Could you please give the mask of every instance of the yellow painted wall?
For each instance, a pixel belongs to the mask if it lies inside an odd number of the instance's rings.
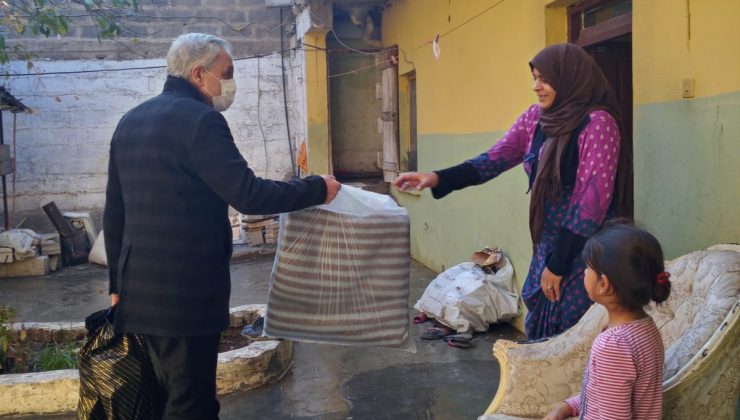
[[[418,133],[470,133],[506,129],[518,114],[535,100],[530,88],[531,83],[528,62],[543,46],[545,37],[544,22],[545,10],[541,1],[504,1],[458,29],[453,29],[499,1],[487,0],[402,0],[393,3],[383,14],[383,40],[386,45],[400,46],[399,73],[404,74],[413,68],[417,69]],[[441,35],[441,58],[435,61],[430,42],[437,34]]]
[[[633,15],[634,101],[636,105],[682,99],[682,79],[695,77],[697,98],[717,95],[740,90],[740,23],[740,0],[633,0]]]
[[[740,60],[740,0],[633,0],[633,34],[635,205],[636,218],[658,235],[669,258],[719,242],[740,242],[740,213],[736,210],[740,197]],[[397,0],[384,11],[382,29],[385,46],[399,45],[399,74],[416,69],[419,170],[435,170],[460,163],[489,147],[534,99],[527,62],[544,46],[567,38],[566,7],[576,1],[572,0]],[[441,200],[434,200],[427,191],[419,195],[396,193],[399,202],[410,210],[412,229],[412,256],[439,271],[467,259],[474,248],[484,245],[503,245],[513,262],[519,287],[526,274],[531,252],[527,221],[526,179],[520,166],[489,183],[457,192]],[[695,77],[696,99],[681,99],[683,78]],[[433,56],[431,42],[437,34],[441,35],[441,55],[438,61]],[[409,101],[400,83],[401,118],[405,117],[403,106]],[[401,123],[402,146],[408,137],[408,126]]]
[[[634,122],[635,217],[654,232],[663,245],[667,258],[671,258],[718,243],[740,241],[740,160],[740,55],[740,0],[634,0],[633,5],[633,63],[635,108]],[[686,78],[695,78],[695,98],[682,98],[682,81]]]
[[[535,101],[528,62],[545,44],[545,1],[439,0],[399,0],[385,10],[382,23],[384,45],[399,45],[400,100],[400,118],[407,117],[408,98],[403,74],[416,69],[417,103],[417,143],[419,170],[434,170],[457,164],[484,151],[497,141],[523,111]],[[435,270],[441,270],[469,259],[472,252],[484,246],[502,246],[513,263],[519,288],[525,278],[531,256],[531,243],[528,231],[528,211],[527,180],[520,166],[487,184],[457,192],[441,200],[434,200],[427,191],[419,195],[396,193],[399,202],[408,208],[411,216],[412,256]],[[440,59],[434,58],[430,41],[440,34]],[[400,122],[402,145],[408,141],[408,124]]]
[[[307,149],[308,157],[308,167],[310,174],[331,174],[330,148],[331,146],[329,129],[328,96],[328,67],[326,51],[320,48],[326,49],[326,34],[323,30],[306,33],[304,43],[318,47],[305,50],[305,71],[307,111],[308,145]]]

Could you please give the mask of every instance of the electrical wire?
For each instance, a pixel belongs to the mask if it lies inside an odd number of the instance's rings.
[[[445,32],[439,35],[440,39],[452,33],[476,19],[491,10],[503,3],[503,2],[507,0],[500,0],[495,3],[473,16],[460,24]],[[410,53],[415,51],[433,42],[430,40],[408,51]]]
[[[355,74],[359,72],[381,66],[390,62],[392,62],[392,58],[388,58],[390,59],[383,60],[377,63],[370,65],[362,67],[345,72],[332,75],[329,75],[328,78],[332,78],[339,77],[351,74]]]
[[[17,115],[17,112],[13,112],[13,140],[12,138],[13,146],[12,169],[13,169],[12,180],[12,209],[10,213],[10,220],[14,220],[15,216],[16,206],[16,188],[17,160],[16,155],[17,146],[16,139],[17,123],[16,119]]]
[[[309,6],[308,10],[310,14],[323,26],[327,26],[332,34],[339,44],[348,50],[358,53],[362,54],[371,55],[375,55],[384,53],[386,49],[385,48],[375,52],[369,52],[356,49],[353,48],[344,43],[338,36],[332,25],[325,22],[323,18],[322,18],[312,11]]]
[[[383,54],[386,50],[385,48],[378,51],[372,52],[368,52],[352,48],[341,41],[336,32],[333,28],[330,27],[331,31],[330,31],[339,44],[346,48],[346,49],[351,51],[354,52],[366,55],[370,55],[374,56],[379,54]]]
[[[259,129],[262,136],[262,140],[264,152],[265,160],[265,173],[264,178],[268,178],[269,164],[269,159],[267,147],[267,140],[262,126],[261,119],[260,104],[261,100],[262,92],[260,84],[261,75],[260,64],[260,60],[257,60],[257,120]]]
[[[148,70],[166,68],[166,66],[144,66],[142,67],[136,67],[109,69],[66,71],[35,73],[24,73],[6,74],[11,77],[38,76],[68,74],[78,74],[112,72],[136,70]],[[285,50],[278,51],[239,58],[236,58],[232,61],[238,61],[256,59],[269,56],[298,50],[311,51],[324,51],[329,52],[337,50],[320,47],[302,42],[298,46]],[[455,27],[441,34],[440,38],[445,37],[476,19],[501,4],[507,0],[500,0]],[[384,64],[392,60],[385,60],[376,64],[329,76],[331,78],[352,74]],[[376,55],[387,51],[388,49],[376,52],[367,52],[351,48],[341,41],[337,36],[335,31],[330,27],[331,31],[337,41],[347,49],[356,52],[371,55]],[[412,61],[408,60],[407,55],[433,42],[428,41],[407,51],[401,49],[404,55],[404,61],[413,65]],[[314,49],[312,50],[305,50],[304,46]],[[315,14],[311,12],[314,17],[321,21]]]
[[[283,101],[288,145],[288,149],[291,160],[291,167],[293,171],[293,177],[298,178],[298,173],[295,160],[293,153],[291,133],[290,129],[289,114],[287,102],[286,77],[285,68],[284,32],[281,28],[280,33],[281,59],[282,89],[283,91]],[[280,8],[279,16],[281,25],[282,27],[283,19],[283,9]]]

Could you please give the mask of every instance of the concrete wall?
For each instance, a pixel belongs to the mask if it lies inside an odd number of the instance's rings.
[[[6,33],[8,45],[20,44],[37,58],[49,58],[57,60],[84,59],[98,59],[121,60],[164,57],[172,39],[183,33],[194,32],[210,33],[224,38],[232,43],[238,56],[243,56],[280,50],[279,8],[265,8],[265,0],[179,0],[162,2],[140,2],[142,9],[128,17],[120,17],[120,25],[124,30],[116,40],[98,40],[98,28],[82,9],[71,2],[69,8],[58,9],[59,13],[70,16],[69,33],[48,38],[27,35],[15,40],[12,33]],[[126,16],[125,12],[117,12],[121,16]],[[285,12],[286,18],[291,13]]]
[[[54,199],[63,210],[102,208],[104,202],[109,142],[120,117],[132,107],[161,91],[165,78],[164,60],[159,60],[35,62],[41,72],[73,72],[66,74],[23,76],[10,78],[6,85],[14,95],[36,111],[36,115],[21,114],[17,116],[16,140],[17,146],[16,207],[17,211],[34,210]],[[225,113],[238,148],[259,176],[275,179],[285,179],[293,175],[288,147],[283,104],[280,56],[276,54],[261,58],[235,61],[235,76],[238,88],[234,105]],[[6,142],[12,142],[12,115],[4,113],[4,131]],[[302,115],[301,99],[293,97],[289,102],[290,114]],[[151,69],[105,72],[100,70],[155,67]],[[10,68],[20,72],[25,63],[13,62]]]
[[[27,212],[37,212],[40,206],[54,199],[62,210],[99,209],[103,207],[109,142],[118,120],[129,109],[161,91],[166,74],[164,57],[173,38],[186,32],[206,32],[222,36],[231,42],[234,48],[237,88],[236,102],[225,114],[238,147],[257,175],[275,179],[286,179],[294,175],[286,129],[280,53],[280,33],[279,9],[265,8],[263,0],[242,0],[235,2],[220,0],[190,0],[161,6],[146,4],[141,12],[125,24],[130,31],[113,41],[97,42],[93,25],[85,19],[73,19],[69,34],[59,38],[27,38],[7,41],[9,45],[19,42],[36,55],[30,72],[25,61],[14,61],[3,67],[10,75],[5,84],[12,94],[37,111],[36,115],[18,114],[16,136],[17,143],[16,212],[22,216]],[[285,53],[289,116],[293,143],[306,137],[304,73],[304,57],[301,49]],[[6,142],[12,142],[12,115],[4,113],[4,131]],[[285,22],[293,20],[292,14],[285,9]],[[239,59],[262,54],[270,54],[262,58]],[[8,181],[10,191],[13,183],[11,176]]]
[[[634,2],[633,36],[635,115],[634,135],[635,217],[653,230],[661,241],[669,259],[720,242],[740,242],[740,211],[736,208],[740,202],[740,79],[736,76],[740,68],[740,26],[736,25],[740,12],[740,3],[736,0],[716,0],[681,2],[666,0],[640,0]],[[695,98],[682,98],[683,79],[693,79],[695,83]]]

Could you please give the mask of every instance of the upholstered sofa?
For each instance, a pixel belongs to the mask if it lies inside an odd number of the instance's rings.
[[[648,309],[660,330],[666,351],[664,382],[664,419],[734,419],[740,388],[740,265],[740,245],[718,245],[705,250],[692,253],[667,262],[667,269],[672,275],[672,292],[668,300],[660,305],[651,305]],[[562,334],[543,342],[523,343],[501,340],[495,343],[493,352],[500,365],[501,376],[498,390],[489,408],[479,419],[507,419],[542,418],[558,403],[580,391],[581,380],[591,344],[607,322],[606,310],[601,305],[593,305],[575,326]]]

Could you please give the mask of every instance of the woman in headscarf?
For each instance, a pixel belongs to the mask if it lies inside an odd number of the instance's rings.
[[[557,44],[546,48],[536,55],[529,64],[533,77],[533,89],[538,98],[538,103],[528,108],[501,139],[486,152],[457,166],[432,172],[413,172],[401,174],[393,183],[402,190],[431,188],[433,196],[438,199],[456,190],[486,182],[522,162],[528,176],[531,195],[529,221],[534,250],[529,271],[522,290],[522,297],[528,309],[525,325],[527,335],[532,340],[559,334],[575,324],[591,305],[583,284],[585,264],[581,256],[581,251],[587,239],[601,227],[608,215],[613,216],[615,205],[622,202],[621,191],[616,191],[617,177],[627,174],[620,158],[620,118],[616,99],[599,67],[583,49],[573,44]]]

